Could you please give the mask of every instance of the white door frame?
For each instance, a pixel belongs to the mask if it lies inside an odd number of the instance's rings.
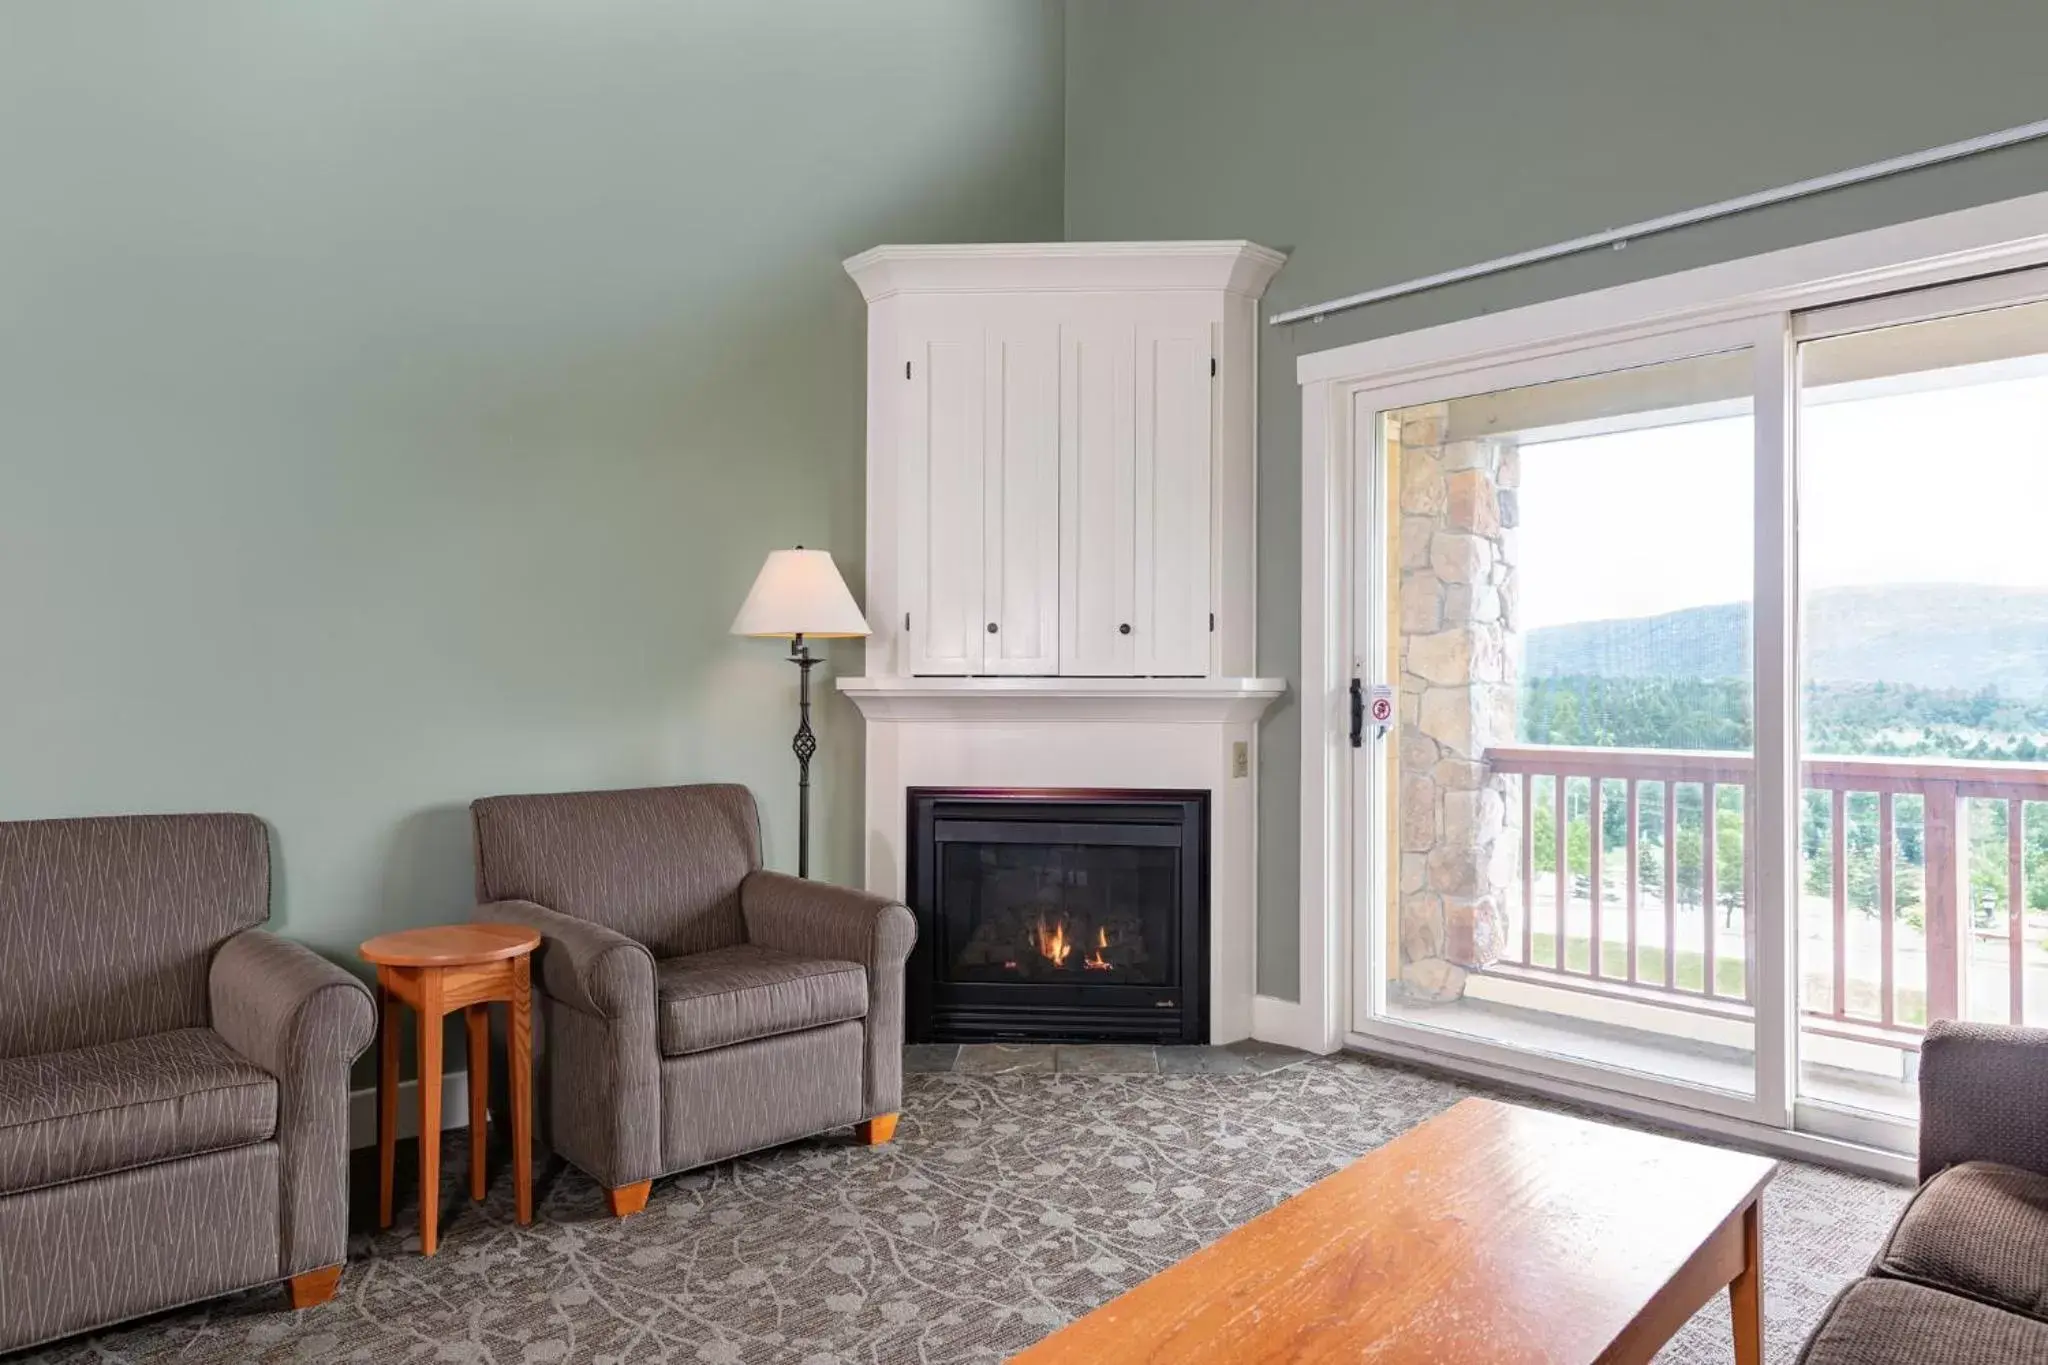
[[[1367,876],[1353,849],[1354,812],[1372,798],[1360,791],[1348,741],[1348,696],[1359,585],[1353,554],[1363,495],[1355,467],[1360,412],[1522,382],[1577,370],[1590,353],[1651,353],[1717,327],[1744,327],[1757,351],[1758,486],[1756,648],[1760,682],[1767,664],[1772,679],[1756,692],[1758,772],[1786,779],[1759,783],[1758,901],[1782,906],[1793,876],[1797,689],[1785,685],[1792,658],[1797,590],[1789,548],[1795,497],[1784,438],[1792,417],[1792,313],[2048,263],[2048,194],[2039,194],[1299,357],[1296,376],[1302,389],[1302,629],[1300,999],[1290,1041],[1324,1051],[1376,1041],[1350,1027],[1354,973],[1351,909]],[[1732,1115],[1688,1092],[1676,1101],[1769,1134],[1791,1126],[1794,1030],[1781,1018],[1766,1034],[1760,1009],[1758,1094]],[[1636,1081],[1525,1056],[1512,1059],[1520,1078],[1543,1089],[1584,1090],[1589,1083],[1624,1106],[1668,1108]],[[1759,934],[1759,998],[1784,998],[1792,952],[1790,917],[1778,912],[1777,933]],[[1454,1064],[1499,1065],[1499,1056],[1467,1057],[1434,1034],[1419,1047],[1389,1039],[1390,1051],[1432,1051]],[[1485,374],[1481,389],[1460,384]]]
[[[1754,360],[1753,388],[1760,394],[1789,393],[1787,319],[1780,311],[1473,366],[1377,388],[1349,388],[1351,532],[1345,547],[1351,579],[1337,639],[1346,686],[1355,671],[1366,684],[1399,684],[1384,660],[1388,630],[1384,582],[1387,479],[1379,415],[1413,406],[1732,352],[1748,352]],[[1384,1017],[1377,997],[1389,975],[1382,932],[1363,932],[1384,889],[1386,754],[1398,736],[1353,749],[1344,738],[1354,877],[1342,917],[1351,927],[1349,1035],[1438,1049],[1475,1060],[1514,1061],[1547,1076],[1620,1089],[1628,1094],[1756,1122],[1785,1126],[1789,1030],[1764,1007],[1756,1010],[1757,1060],[1752,1094],[1719,1092],[1585,1063],[1539,1056]],[[1755,413],[1753,469],[1759,546],[1753,578],[1759,807],[1752,850],[1761,907],[1784,904],[1763,890],[1789,884],[1778,870],[1796,847],[1778,801],[1779,820],[1768,819],[1770,792],[1792,750],[1780,748],[1767,760],[1762,714],[1790,697],[1780,681],[1790,637],[1775,624],[1792,620],[1789,601],[1765,602],[1765,569],[1764,526],[1789,524],[1789,484],[1783,477],[1787,404],[1759,399]],[[1764,1002],[1771,980],[1783,983],[1791,939],[1767,913],[1758,932],[1757,999]],[[1763,689],[1768,675],[1774,699],[1767,703]]]

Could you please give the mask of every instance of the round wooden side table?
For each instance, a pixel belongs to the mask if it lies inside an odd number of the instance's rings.
[[[388,1229],[393,1224],[400,1002],[415,1011],[418,1059],[420,1231],[422,1253],[431,1257],[437,1250],[443,1035],[443,1017],[461,1009],[467,1026],[469,1074],[470,1188],[474,1201],[486,1197],[486,1109],[489,1086],[489,1004],[498,1000],[507,1004],[507,1057],[516,1217],[521,1225],[532,1222],[531,1127],[532,1054],[530,976],[531,954],[541,941],[539,933],[519,925],[480,923],[409,929],[372,938],[361,945],[359,954],[377,967],[380,1012],[378,1086],[379,1226]]]

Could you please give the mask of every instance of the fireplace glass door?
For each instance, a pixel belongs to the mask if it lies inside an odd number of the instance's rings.
[[[939,929],[949,955],[943,971],[950,981],[1160,985],[1170,982],[1176,947],[1177,839],[1170,828],[1134,831],[1156,843],[1040,842],[1036,834],[1002,826],[970,828],[941,845],[943,923]]]
[[[910,966],[910,1033],[913,1040],[962,1041],[1020,1038],[1113,1041],[1204,1041],[1206,952],[1205,795],[1200,793],[996,794],[919,791],[912,800],[912,907],[919,919],[919,942]]]

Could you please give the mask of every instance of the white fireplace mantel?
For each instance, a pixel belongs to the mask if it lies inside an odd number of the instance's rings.
[[[839,679],[837,685],[871,721],[978,721],[1147,722],[1194,724],[1244,724],[1254,722],[1286,689],[1280,678],[1006,678],[858,677]]]
[[[866,887],[899,898],[908,892],[906,797],[912,788],[1203,791],[1209,801],[1209,1037],[1215,1043],[1251,1037],[1254,1021],[1257,719],[1286,690],[1283,679],[1250,677],[1154,678],[869,676],[837,680],[837,688],[860,708],[866,720]]]

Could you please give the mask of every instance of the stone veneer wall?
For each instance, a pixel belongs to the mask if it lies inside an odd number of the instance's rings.
[[[1399,980],[1410,1001],[1445,1001],[1461,996],[1468,971],[1497,961],[1507,925],[1507,901],[1519,854],[1519,811],[1506,778],[1489,773],[1483,759],[1488,746],[1514,742],[1521,647],[1516,632],[1516,532],[1520,455],[1512,439],[1451,439],[1451,404],[1407,408],[1399,416],[1399,570],[1397,658],[1399,681]]]

